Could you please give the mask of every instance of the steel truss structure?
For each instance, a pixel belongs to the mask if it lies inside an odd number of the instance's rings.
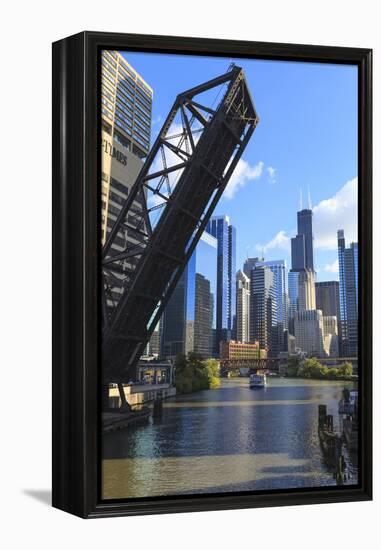
[[[178,95],[111,231],[102,251],[102,308],[103,314],[102,359],[103,382],[123,383],[132,379],[138,361],[178,281],[259,120],[242,69],[233,65],[227,73]],[[216,108],[210,97],[218,90],[224,94]],[[126,235],[122,243],[119,235]]]

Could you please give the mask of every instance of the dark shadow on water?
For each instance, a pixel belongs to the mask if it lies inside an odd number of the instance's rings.
[[[298,478],[292,475],[285,475],[277,477],[269,477],[247,481],[240,483],[230,484],[228,483],[202,489],[186,490],[188,491],[169,493],[176,496],[185,494],[190,495],[248,491],[252,492],[259,491],[270,491],[299,489],[322,488],[337,487],[336,481],[328,475],[325,479],[319,479],[314,477],[312,472],[311,476],[307,476]]]
[[[24,489],[23,492],[24,494],[29,496],[40,502],[45,505],[50,507],[51,505],[52,495],[51,490],[47,489]]]
[[[276,474],[289,474],[296,473],[296,474],[304,472],[309,472],[311,468],[307,465],[301,466],[285,466],[264,467],[260,470],[263,472],[271,474],[271,473]]]

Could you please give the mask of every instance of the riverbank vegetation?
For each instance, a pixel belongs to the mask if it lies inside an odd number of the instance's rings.
[[[310,379],[342,380],[347,379],[352,376],[353,372],[352,364],[348,362],[343,364],[338,367],[333,367],[329,368],[323,365],[315,358],[310,358],[302,361],[298,358],[294,357],[289,359],[287,366],[286,375],[288,377],[294,377]]]
[[[220,386],[219,371],[219,362],[215,359],[204,359],[199,355],[195,353],[190,353],[186,356],[181,354],[176,357],[175,362],[175,386],[178,394],[184,394],[206,389],[212,389]]]

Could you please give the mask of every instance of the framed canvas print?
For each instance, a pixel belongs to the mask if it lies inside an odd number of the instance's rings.
[[[363,500],[372,499],[371,173],[371,50],[333,47],[85,32],[53,44],[53,506],[83,517],[92,517]]]

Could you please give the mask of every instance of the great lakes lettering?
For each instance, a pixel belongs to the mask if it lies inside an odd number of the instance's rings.
[[[102,146],[105,152],[106,153],[107,153],[118,161],[123,165],[127,165],[127,156],[117,149],[111,143],[104,139],[102,141]]]

